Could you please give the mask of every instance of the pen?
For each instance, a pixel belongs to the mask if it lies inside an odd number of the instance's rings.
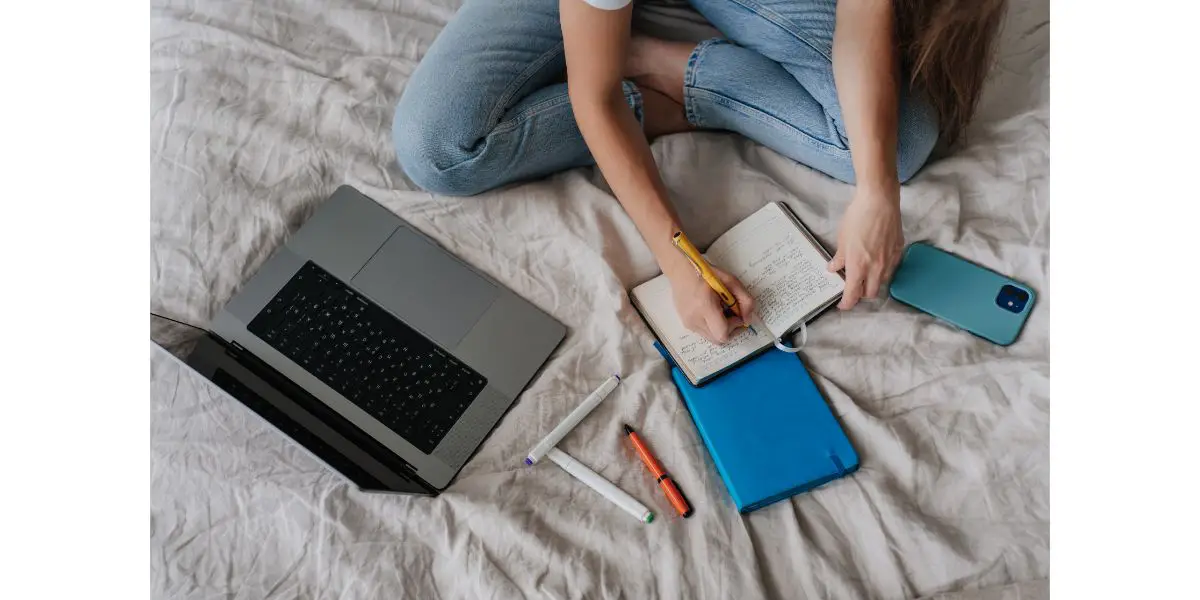
[[[556,448],[551,448],[546,454],[546,458],[557,464],[564,470],[639,520],[645,523],[651,523],[654,518],[654,513],[631,496],[604,478],[569,455]]]
[[[661,464],[653,455],[647,446],[633,428],[628,425],[624,425],[625,432],[630,439],[639,457],[656,480],[674,509],[684,518],[690,517],[693,513],[692,508],[669,474],[664,470]]]
[[[619,375],[614,374],[609,378],[597,389],[584,399],[570,414],[530,451],[524,461],[526,465],[534,465],[551,449],[555,447],[571,430],[617,387],[621,380]]]
[[[691,262],[701,277],[720,298],[727,312],[742,317],[736,299],[715,273],[696,247],[691,242],[681,230],[673,233],[672,242]],[[753,326],[743,320],[743,325],[756,335],[757,333]]]

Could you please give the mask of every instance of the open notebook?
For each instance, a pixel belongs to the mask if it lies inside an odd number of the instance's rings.
[[[830,256],[783,203],[770,203],[719,237],[704,254],[709,263],[736,276],[756,300],[756,317],[752,322],[758,334],[743,329],[724,345],[717,345],[690,331],[683,325],[675,309],[669,281],[663,274],[631,290],[631,301],[691,383],[700,385],[773,345],[774,339],[786,336],[836,302],[843,292],[844,281],[840,275],[827,271]]]

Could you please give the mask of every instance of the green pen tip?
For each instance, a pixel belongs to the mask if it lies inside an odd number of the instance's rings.
[[[646,521],[644,522],[648,524],[651,523],[654,519],[654,514],[651,512],[652,513],[648,513],[644,520]]]

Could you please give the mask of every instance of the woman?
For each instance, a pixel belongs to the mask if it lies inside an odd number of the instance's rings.
[[[724,343],[741,320],[723,316],[719,300],[670,242],[679,225],[647,143],[653,137],[697,128],[735,131],[799,162],[856,186],[853,200],[841,219],[832,270],[845,270],[846,288],[839,308],[850,309],[862,298],[875,298],[897,264],[903,246],[898,189],[925,163],[939,137],[952,143],[974,112],[1005,2],[997,0],[689,0],[690,4],[729,39],[691,44],[631,36],[631,0],[467,0],[413,74],[397,106],[394,135],[399,164],[415,183],[436,194],[471,195],[505,184],[596,163],[671,282],[676,307],[685,325],[715,342]],[[747,315],[754,301],[734,277],[720,272]]]

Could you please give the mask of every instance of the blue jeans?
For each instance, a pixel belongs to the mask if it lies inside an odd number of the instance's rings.
[[[392,130],[399,164],[412,181],[428,191],[449,195],[471,195],[503,185],[594,163],[573,117],[566,84],[561,82],[565,67],[557,0],[468,0],[431,46],[410,79],[397,106]],[[728,38],[703,41],[695,48],[686,66],[684,95],[686,117],[696,128],[735,131],[788,157],[847,183],[855,180],[831,62],[836,0],[690,0],[691,5]],[[902,85],[899,95],[898,177],[905,182],[926,162],[937,140],[937,117],[923,97]],[[641,121],[641,95],[634,83],[623,83],[625,98]]]

